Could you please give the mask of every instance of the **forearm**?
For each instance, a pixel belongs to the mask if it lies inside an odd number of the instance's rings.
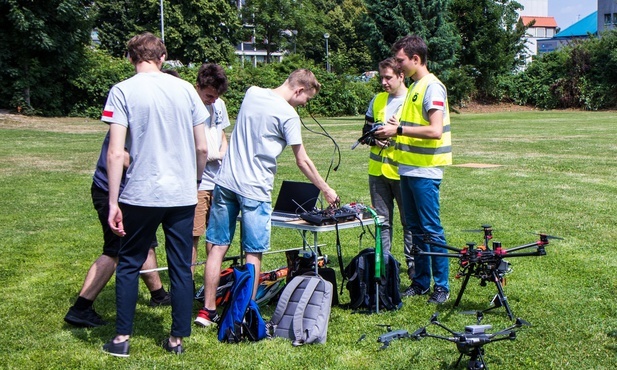
[[[296,159],[296,163],[301,172],[320,190],[329,204],[335,204],[338,200],[338,195],[327,183],[318,172],[313,162],[307,155],[303,146],[301,145],[294,145],[292,148]]]
[[[204,129],[204,125],[202,124],[193,127],[196,155],[196,178],[199,182],[202,177],[204,169],[206,165],[207,159],[207,153],[210,148],[207,147],[207,142]],[[213,147],[212,150],[216,150]]]

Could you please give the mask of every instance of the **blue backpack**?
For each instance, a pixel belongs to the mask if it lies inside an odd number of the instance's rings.
[[[266,325],[259,311],[258,305],[252,298],[255,275],[254,264],[247,264],[243,266],[233,268],[234,281],[231,290],[231,297],[222,314],[218,329],[218,338],[220,342],[238,343],[246,339],[250,341],[258,341],[265,338],[267,335]]]

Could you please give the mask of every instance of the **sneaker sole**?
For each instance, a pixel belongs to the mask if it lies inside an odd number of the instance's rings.
[[[430,299],[426,302],[428,303],[433,304],[442,304],[447,302],[449,298],[449,294],[444,301],[440,302],[436,300]]]
[[[195,324],[204,327],[206,327],[217,324],[213,322],[203,318],[197,317],[194,321]]]
[[[70,316],[69,315],[65,316],[64,321],[74,326],[81,327],[87,327],[91,328],[103,326],[108,324],[107,322],[101,323],[99,324],[84,320],[81,319],[74,316]]]
[[[126,358],[130,357],[130,355],[128,354],[120,354],[109,352],[104,349],[103,348],[103,352],[107,354],[115,357]]]

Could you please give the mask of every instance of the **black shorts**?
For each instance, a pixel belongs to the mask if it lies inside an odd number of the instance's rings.
[[[104,241],[102,254],[113,258],[117,257],[122,243],[122,238],[113,233],[108,223],[109,209],[109,196],[108,191],[103,190],[93,182],[91,188],[92,201],[102,227]],[[151,247],[155,247],[158,245],[156,236],[152,243]]]

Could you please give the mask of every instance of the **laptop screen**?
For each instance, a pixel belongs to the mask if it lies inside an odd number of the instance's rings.
[[[309,182],[300,182],[284,180],[281,186],[273,211],[294,214],[299,214],[306,211],[312,211],[315,207],[317,203],[320,191],[315,185]]]

